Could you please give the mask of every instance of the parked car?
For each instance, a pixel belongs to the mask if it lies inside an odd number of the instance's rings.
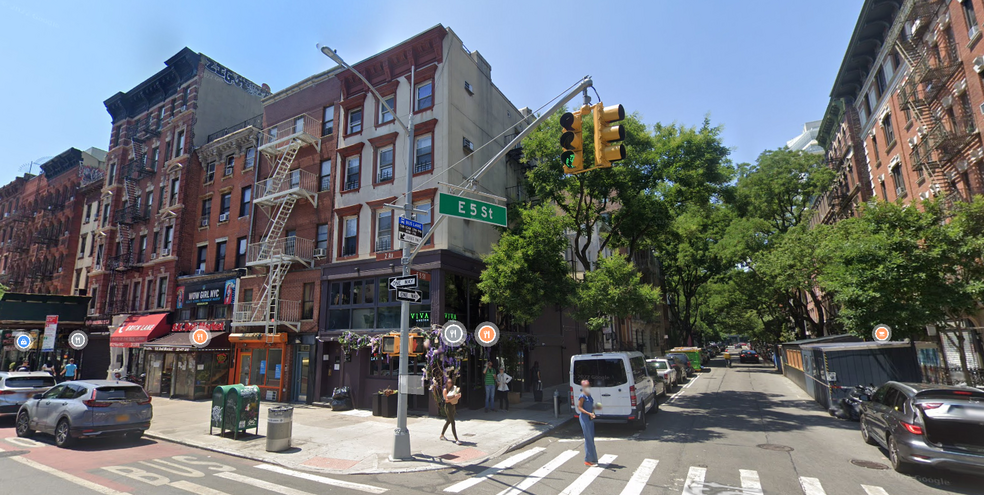
[[[666,396],[668,393],[668,386],[663,374],[656,367],[654,363],[647,361],[646,364],[647,373],[654,382],[654,393],[657,397],[662,396]]]
[[[878,388],[869,400],[861,405],[860,427],[862,438],[870,445],[880,445],[886,448],[893,468],[900,473],[908,472],[916,464],[979,473],[984,471],[984,391],[967,387],[951,387],[919,383],[905,383],[890,381]]]
[[[742,350],[739,354],[739,363],[752,363],[757,364],[761,363],[761,359],[759,355],[756,351],[752,350]]]
[[[651,374],[657,374],[662,377],[667,392],[672,390],[678,384],[678,372],[666,359],[656,358],[647,360],[647,363],[650,367]]]
[[[55,378],[47,372],[0,372],[0,414],[15,414],[23,404],[36,394],[45,392],[56,384]]]
[[[689,377],[693,376],[695,374],[695,370],[692,364],[691,360],[687,354],[679,353],[668,353],[667,356],[672,357],[682,364],[684,372],[684,376]]]
[[[668,354],[672,355],[675,354],[681,354],[686,355],[690,363],[690,365],[693,371],[701,371],[704,363],[708,362],[703,359],[703,354],[702,349],[695,347],[676,347],[669,350]]]
[[[594,412],[597,422],[630,422],[640,429],[646,429],[647,413],[653,410],[658,411],[656,380],[648,375],[644,355],[639,352],[608,352],[603,353],[574,355],[571,359],[570,381],[570,399],[572,409],[577,417],[575,402],[581,391],[581,381],[586,379],[591,383],[596,404]]]
[[[16,421],[16,434],[21,437],[30,437],[37,431],[53,434],[58,447],[69,447],[77,438],[120,435],[132,441],[138,440],[149,427],[152,415],[151,399],[140,385],[122,381],[93,380],[89,381],[71,381],[54,386],[42,394],[36,394],[20,407]]]
[[[675,384],[679,385],[684,380],[687,375],[686,367],[683,362],[671,356],[665,356],[663,357],[658,357],[655,359],[665,359],[667,362],[676,372],[674,379],[675,379]]]

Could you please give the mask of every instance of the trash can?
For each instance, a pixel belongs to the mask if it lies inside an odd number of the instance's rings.
[[[271,452],[281,452],[289,449],[291,445],[292,427],[292,417],[293,407],[289,406],[277,406],[268,408],[268,415],[266,441],[266,451]]]

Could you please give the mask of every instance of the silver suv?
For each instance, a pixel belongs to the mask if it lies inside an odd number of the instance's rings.
[[[47,372],[0,372],[0,414],[13,414],[18,412],[20,406],[36,394],[45,392],[56,384],[55,378]]]
[[[56,386],[42,394],[37,394],[21,406],[16,421],[16,434],[21,437],[29,437],[37,431],[54,434],[57,447],[68,447],[78,438],[114,435],[119,435],[133,441],[138,440],[149,427],[152,416],[151,399],[140,385],[123,381],[91,380],[67,382]]]

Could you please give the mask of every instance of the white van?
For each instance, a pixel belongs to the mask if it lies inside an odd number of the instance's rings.
[[[581,380],[588,379],[592,386],[592,395],[596,404],[594,412],[597,422],[630,422],[640,429],[646,429],[646,414],[652,410],[658,411],[659,406],[655,391],[654,379],[648,375],[644,354],[638,352],[607,352],[603,353],[574,355],[571,359],[570,378],[570,400],[573,413],[577,417],[576,401],[581,393]]]

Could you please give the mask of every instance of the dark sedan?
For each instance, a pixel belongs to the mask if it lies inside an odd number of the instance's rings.
[[[750,350],[742,350],[739,355],[739,363],[751,363],[758,364],[762,362],[759,355],[756,351]]]

